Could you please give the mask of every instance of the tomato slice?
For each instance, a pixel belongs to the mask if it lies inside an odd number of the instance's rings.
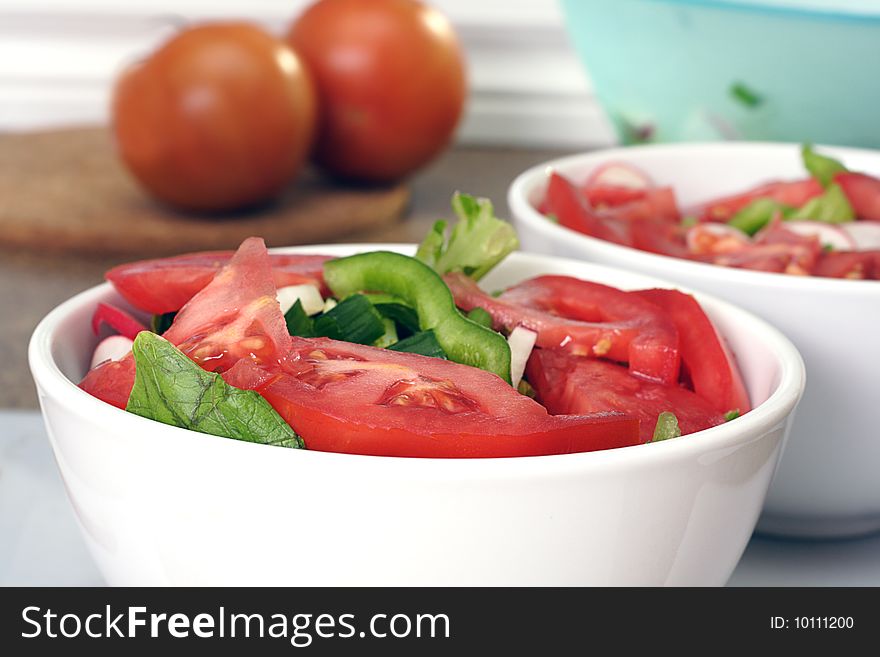
[[[676,290],[666,289],[649,289],[634,292],[639,296],[660,307],[673,322],[679,334],[682,365],[696,393],[711,403],[715,410],[723,413],[733,410],[745,413],[751,409],[750,402],[736,362],[710,320],[694,297]]]
[[[576,356],[557,350],[535,349],[527,364],[526,375],[541,402],[551,413],[570,414],[586,414],[599,412],[616,411],[637,417],[640,422],[640,436],[643,441],[649,441],[652,437],[658,415],[666,410],[675,414],[683,434],[691,433],[723,423],[725,419],[710,403],[695,393],[682,387],[662,385],[637,378],[629,374],[625,368],[610,362]]]
[[[180,310],[164,336],[208,371],[224,371],[241,359],[247,359],[259,365],[276,366],[287,353],[290,341],[285,322],[276,299],[270,260],[263,241],[258,238],[248,238],[226,266]],[[134,381],[134,358],[130,355],[122,360],[104,364],[89,371],[79,386],[96,397],[122,408],[126,406]]]
[[[868,279],[880,279],[880,249],[871,251],[838,251],[824,252],[820,255],[812,275],[824,277],[853,279],[857,280]]]
[[[144,330],[149,330],[143,324],[128,313],[112,305],[101,302],[98,305],[92,318],[92,328],[93,332],[96,336],[99,334],[101,325],[106,324],[117,333],[130,339],[134,340],[138,333]]]
[[[791,181],[777,181],[764,184],[742,193],[724,197],[710,201],[702,206],[699,211],[700,221],[706,221],[727,222],[740,210],[758,198],[769,198],[786,205],[794,207],[800,207],[813,198],[820,195],[825,191],[823,187],[814,177],[801,180]]]
[[[211,282],[218,271],[234,257],[232,251],[194,253],[166,258],[139,261],[120,265],[109,270],[105,277],[127,301],[137,308],[155,314],[177,311],[199,291]],[[325,295],[327,291],[323,286],[323,264],[331,256],[271,254],[272,276],[277,287],[301,284],[313,284],[322,288]]]
[[[246,362],[228,371],[223,377],[232,385],[257,389],[303,438],[309,450],[390,456],[450,458],[530,456],[600,450],[639,443],[637,420],[618,414],[601,413],[582,416],[551,416],[539,403],[517,392],[492,373],[449,361],[321,338],[292,338],[293,347],[280,372],[273,374]]]
[[[670,319],[654,305],[626,292],[611,287],[566,276],[543,276],[531,279],[509,289],[497,299],[487,295],[470,279],[455,272],[445,277],[458,306],[467,311],[480,306],[492,316],[495,327],[509,332],[521,325],[537,333],[537,346],[561,349],[577,354],[626,362],[633,373],[644,378],[665,383],[677,382],[679,371],[678,333]]]
[[[648,190],[635,188],[619,185],[603,185],[589,186],[589,185],[584,188],[583,192],[590,205],[594,208],[612,208],[625,205],[633,202],[642,200],[646,197]]]
[[[674,192],[671,186],[644,190],[642,197],[613,207],[603,208],[602,213],[607,216],[618,219],[634,222],[652,220],[661,220],[671,223],[677,223],[680,218],[680,213]]]
[[[833,180],[840,185],[852,206],[857,217],[865,220],[880,221],[880,179],[863,173],[845,172],[836,175]]]
[[[549,179],[546,195],[542,205],[545,213],[555,216],[561,225],[581,233],[618,244],[631,245],[631,239],[628,234],[628,226],[624,223],[603,217],[587,206],[586,201],[581,192],[571,181],[556,172],[552,172]]]

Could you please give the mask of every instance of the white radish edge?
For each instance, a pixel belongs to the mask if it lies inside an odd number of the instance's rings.
[[[839,225],[840,230],[845,231],[852,241],[856,250],[869,250],[880,249],[880,221],[858,220]]]
[[[686,231],[686,241],[689,251],[695,251],[697,247],[696,240],[696,236],[702,232],[707,232],[719,238],[732,237],[746,244],[751,243],[751,237],[746,233],[740,229],[723,223],[705,222],[693,226]]]
[[[90,365],[91,368],[108,361],[116,361],[126,356],[132,350],[133,341],[125,336],[119,335],[112,335],[102,340],[96,347],[93,353]]]
[[[598,167],[586,182],[587,187],[600,185],[605,186],[623,187],[631,189],[648,189],[654,186],[653,182],[647,174],[635,166],[622,162],[612,162]]]
[[[322,311],[325,304],[324,300],[319,290],[316,286],[309,284],[301,284],[278,288],[276,295],[281,308],[282,314],[286,314],[295,304],[298,299],[301,302],[303,309],[307,315],[313,315]]]
[[[522,379],[528,359],[533,349],[537,339],[537,333],[523,326],[516,326],[507,338],[511,353],[511,361],[510,365],[512,386],[516,388]]]
[[[823,246],[829,245],[836,250],[852,250],[856,248],[855,240],[840,226],[823,222],[810,220],[795,220],[783,222],[782,227],[799,235],[807,237],[816,236]]]
[[[327,298],[322,307],[322,312],[326,313],[333,309],[338,303],[335,299],[331,298]]]

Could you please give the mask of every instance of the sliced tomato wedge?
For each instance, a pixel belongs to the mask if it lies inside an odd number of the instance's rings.
[[[625,223],[602,217],[588,206],[580,190],[569,179],[553,171],[549,178],[547,190],[543,205],[545,214],[554,215],[561,225],[581,233],[618,244],[631,245],[631,239],[628,233],[628,227]]]
[[[639,444],[638,421],[620,414],[602,413],[579,416],[551,416],[542,405],[519,393],[492,373],[449,361],[326,339],[293,338],[293,348],[280,373],[253,372],[262,368],[246,363],[229,370],[223,377],[236,387],[250,387],[261,393],[304,440],[308,449],[371,455],[436,458],[530,456],[590,451]]]
[[[166,258],[146,260],[120,265],[109,270],[105,276],[122,296],[135,307],[153,314],[160,314],[179,310],[200,290],[210,283],[219,270],[230,262],[233,251],[195,253]],[[323,288],[323,264],[331,256],[271,254],[272,276],[277,288],[291,285],[310,284]]]
[[[106,324],[117,333],[132,340],[136,337],[138,333],[144,330],[149,330],[141,322],[126,312],[110,304],[99,302],[92,318],[92,329],[94,334],[98,336],[102,324]]]
[[[834,181],[840,185],[852,206],[856,216],[860,219],[875,221],[880,221],[880,179],[863,173],[846,172],[835,175]]]
[[[649,289],[634,292],[639,296],[660,307],[673,322],[679,334],[682,366],[696,393],[708,401],[718,412],[725,413],[734,409],[744,414],[751,409],[749,398],[736,361],[710,320],[694,297],[676,290],[666,289]]]
[[[576,356],[557,350],[535,349],[527,364],[526,373],[528,380],[536,391],[538,399],[551,413],[570,414],[586,414],[599,412],[616,411],[637,417],[640,422],[640,435],[643,442],[651,439],[659,413],[668,411],[675,414],[684,435],[723,423],[725,419],[710,403],[695,393],[682,387],[661,385],[634,377],[623,367],[610,362]]]
[[[825,191],[823,187],[814,177],[795,181],[777,181],[764,184],[742,193],[716,199],[704,204],[698,211],[699,216],[701,221],[727,222],[740,210],[758,198],[769,198],[788,206],[800,207],[813,198],[820,195]]]
[[[258,238],[250,238],[244,241],[236,254],[208,285],[196,294],[180,311],[164,336],[205,369],[211,371],[224,371],[241,359],[246,359],[258,365],[276,368],[289,350],[290,338],[276,298],[270,260],[263,241]],[[96,397],[122,408],[126,406],[134,381],[134,358],[130,355],[120,360],[104,364],[89,371],[79,386]]]
[[[445,277],[458,306],[467,312],[480,306],[491,315],[496,329],[508,332],[521,325],[538,333],[536,345],[546,348],[562,349],[575,354],[626,362],[633,373],[644,378],[665,383],[677,382],[679,370],[678,334],[671,320],[656,306],[633,295],[611,287],[566,276],[543,276],[531,279],[509,289],[497,299],[487,295],[470,279],[459,273],[452,273]]]
[[[840,251],[822,252],[812,273],[816,276],[860,280],[880,279],[880,249],[871,251]]]
[[[671,186],[644,190],[642,197],[616,206],[603,209],[602,213],[609,217],[634,222],[652,220],[661,220],[671,223],[677,223],[680,218],[680,213],[674,192]]]
[[[589,186],[589,185],[584,188],[583,192],[590,205],[594,208],[613,208],[629,204],[633,202],[642,200],[647,196],[648,190],[644,189],[615,185],[605,185]]]

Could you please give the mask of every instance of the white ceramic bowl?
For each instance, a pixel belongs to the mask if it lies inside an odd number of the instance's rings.
[[[804,383],[803,364],[794,346],[774,328],[743,311],[709,297],[700,298],[738,356],[756,409],[739,420],[679,439],[603,452],[521,458],[456,460],[377,457],[278,449],[200,434],[153,422],[106,405],[77,388],[94,344],[88,322],[97,301],[123,302],[107,284],[83,292],[52,311],[36,328],[30,344],[30,363],[55,457],[88,544],[109,584],[119,585],[722,585],[728,579],[752,533]],[[580,262],[516,253],[485,279],[490,290],[547,271],[571,274],[627,288],[663,285],[654,279]],[[299,252],[349,254],[379,245],[300,247]]]
[[[544,194],[548,169],[552,168],[578,182],[597,166],[610,161],[627,161],[645,170],[659,185],[672,185],[683,207],[746,189],[765,180],[805,177],[797,144],[741,143],[691,144],[634,147],[576,155],[537,165],[518,176],[509,189],[509,203],[524,249],[580,259],[653,275],[724,298],[766,319],[790,337],[805,359],[809,380],[785,455],[770,491],[758,530],[785,535],[828,537],[859,534],[880,529],[880,428],[876,406],[880,397],[880,282],[803,277],[727,268],[648,253],[589,237],[547,221],[533,207]],[[840,158],[851,168],[880,175],[880,151],[821,147],[821,151]]]

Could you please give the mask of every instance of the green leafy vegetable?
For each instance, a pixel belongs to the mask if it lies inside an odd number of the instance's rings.
[[[385,318],[393,320],[397,326],[398,333],[405,333],[407,336],[419,331],[419,323],[418,316],[415,310],[401,299],[390,294],[378,293],[365,293],[364,295],[374,306],[379,313]]]
[[[816,153],[810,144],[804,144],[801,151],[803,163],[808,172],[819,182],[826,188],[830,186],[836,174],[846,172],[847,168],[839,161],[833,158]]]
[[[361,294],[352,294],[342,300],[330,310],[314,318],[314,328],[316,336],[323,336],[338,340],[361,344],[370,345],[381,338],[386,332],[386,327],[383,318],[366,297]]]
[[[285,315],[285,318],[289,334],[293,336],[308,337],[316,337],[313,319],[307,315],[302,305],[301,300],[298,299]]]
[[[822,195],[815,197],[786,218],[796,220],[812,220],[830,223],[843,223],[855,220],[855,213],[845,193],[837,183],[831,183]]]
[[[778,213],[784,216],[792,211],[791,207],[780,203],[771,198],[766,197],[756,199],[737,212],[728,222],[729,225],[739,229],[752,236],[770,222],[773,217]]]
[[[518,392],[521,394],[536,400],[537,394],[535,389],[525,379],[521,379],[517,387]]]
[[[452,207],[459,220],[452,229],[447,241],[446,236],[447,221],[437,221],[418,249],[416,257],[441,275],[454,271],[461,271],[475,280],[479,280],[519,245],[515,231],[510,224],[494,216],[493,206],[488,199],[479,199],[466,194],[456,193],[452,200]]]
[[[467,318],[479,324],[488,328],[492,328],[493,323],[492,316],[484,309],[480,307],[476,307],[467,313]]]
[[[395,323],[393,320],[383,317],[382,321],[385,327],[385,331],[383,335],[378,338],[373,344],[377,347],[383,348],[387,348],[398,342],[398,335]]]
[[[303,441],[263,397],[254,391],[238,389],[227,384],[219,374],[205,371],[165,339],[153,333],[144,331],[136,337],[132,349],[136,365],[136,377],[126,410],[132,413],[167,424],[222,437],[290,448],[304,448]]]
[[[157,334],[161,335],[170,328],[177,313],[175,312],[168,312],[168,313],[153,315],[151,319],[151,331]]]
[[[447,355],[440,345],[437,341],[433,330],[426,330],[415,334],[388,347],[390,350],[403,352],[414,353],[443,359],[447,359]]]
[[[678,423],[677,417],[671,412],[663,412],[658,415],[657,422],[653,433],[652,442],[661,441],[681,436],[681,430]]]
[[[741,416],[741,413],[739,409],[734,409],[727,411],[724,415],[725,421],[729,421],[728,422]]]
[[[764,103],[764,98],[756,92],[741,82],[736,82],[731,85],[729,90],[732,97],[737,101],[746,107],[752,109],[756,108]]]

